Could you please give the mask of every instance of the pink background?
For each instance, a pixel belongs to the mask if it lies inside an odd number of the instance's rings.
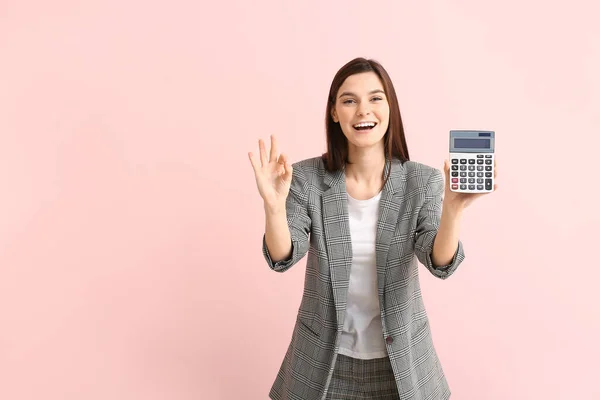
[[[305,261],[283,275],[269,271],[259,248],[264,227],[262,207],[246,152],[257,149],[257,140],[274,133],[293,161],[318,155],[324,150],[323,114],[328,87],[335,71],[354,56],[376,57],[389,70],[398,91],[412,159],[441,168],[447,155],[449,129],[496,129],[500,191],[477,202],[466,212],[461,232],[468,258],[451,279],[440,282],[421,269],[423,289],[436,345],[455,399],[600,399],[598,380],[600,317],[597,285],[600,279],[598,150],[600,129],[600,30],[596,2],[577,0],[553,4],[547,1],[314,1],[310,2],[248,1],[58,1],[5,0],[0,3],[0,253],[0,400],[78,399],[265,399],[289,342],[301,293]]]

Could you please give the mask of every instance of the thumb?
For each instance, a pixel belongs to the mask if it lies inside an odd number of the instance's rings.
[[[292,166],[286,158],[284,166],[285,170],[283,177],[283,178],[286,183],[287,184],[291,183],[292,178],[293,174],[293,168]]]

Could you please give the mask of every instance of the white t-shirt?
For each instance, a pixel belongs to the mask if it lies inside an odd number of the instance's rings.
[[[384,357],[388,355],[383,335],[378,290],[376,260],[376,236],[379,204],[381,196],[381,192],[369,200],[357,200],[348,195],[349,222],[352,244],[352,252],[353,258],[349,281],[346,316],[342,333],[339,353],[353,358],[368,359]]]

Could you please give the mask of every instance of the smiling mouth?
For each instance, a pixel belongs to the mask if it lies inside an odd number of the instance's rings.
[[[374,122],[363,122],[365,123],[361,123],[353,125],[353,128],[358,131],[367,131],[372,129],[378,124]]]

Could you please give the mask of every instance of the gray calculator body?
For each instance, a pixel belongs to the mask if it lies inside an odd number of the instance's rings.
[[[450,130],[450,190],[454,192],[471,193],[483,193],[492,192],[494,187],[495,131],[468,130]]]

